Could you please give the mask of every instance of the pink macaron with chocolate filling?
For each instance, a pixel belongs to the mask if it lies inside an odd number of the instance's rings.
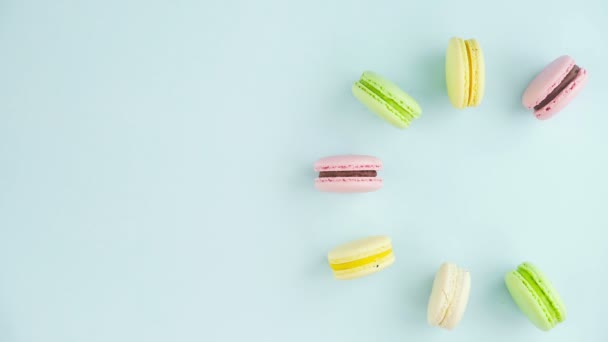
[[[525,107],[533,110],[536,117],[541,120],[545,120],[551,118],[566,106],[569,102],[573,100],[580,91],[585,85],[588,78],[587,71],[577,65],[572,57],[568,56],[561,56],[551,63],[534,78],[525,91],[522,97],[522,102]]]
[[[339,192],[343,193],[360,192],[369,192],[377,190],[381,188],[383,184],[383,179],[377,176],[377,171],[382,169],[383,164],[381,160],[375,157],[362,155],[342,155],[323,158],[317,161],[314,166],[314,170],[320,173],[315,182],[315,186],[318,190],[326,192]]]

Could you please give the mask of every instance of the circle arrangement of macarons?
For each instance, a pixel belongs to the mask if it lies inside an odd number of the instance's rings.
[[[586,84],[588,76],[587,71],[577,65],[572,57],[564,55],[549,63],[530,83],[522,96],[522,105],[532,111],[536,119],[543,120],[551,118],[566,107],[576,96]],[[526,261],[514,270],[507,273],[504,279],[506,289],[521,312],[540,330],[548,331],[566,319],[565,305],[550,281],[537,267]],[[486,75],[484,56],[479,42],[474,39],[463,39],[454,37],[449,40],[446,53],[445,72],[447,94],[453,107],[460,109],[479,106],[484,96]],[[344,155],[320,158],[313,166],[318,175],[314,185],[319,191],[342,193],[361,193],[382,189],[383,181],[378,175],[384,164],[379,158],[365,155]],[[371,71],[365,71],[352,87],[353,95],[368,109],[394,126],[402,129],[410,126],[413,121],[421,116],[422,109],[418,102],[391,81]],[[451,330],[459,324],[466,311],[471,290],[471,272],[453,263],[445,262],[436,272],[427,306],[427,320],[429,325]],[[330,268],[337,280],[350,280],[377,273],[390,266],[396,261],[390,237],[385,236],[373,236],[339,245],[329,252],[327,257]]]

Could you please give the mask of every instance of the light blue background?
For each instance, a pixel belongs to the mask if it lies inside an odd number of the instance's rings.
[[[0,2],[0,323],[1,342],[56,341],[594,341],[606,340],[604,284],[608,281],[606,243],[608,182],[608,115],[605,108],[608,5],[604,0],[588,1],[334,1],[51,1],[7,0]],[[533,261],[549,275],[567,303],[568,321],[549,333],[538,332],[517,310],[502,283],[503,274],[525,260]],[[569,54],[590,71],[590,82],[577,99],[555,119],[542,123],[520,106],[521,93],[534,75],[547,63],[561,54]],[[486,97],[479,108],[458,111],[450,107],[444,84],[444,51],[451,35],[479,39],[487,61]],[[318,157],[347,153],[370,154],[383,158],[385,187],[376,193],[344,195],[315,192],[312,165]],[[406,131],[396,130],[367,111],[351,95],[350,86],[366,68],[394,80],[422,104],[424,115]],[[426,304],[435,270],[448,259],[472,270],[473,286],[469,308],[459,328],[450,333],[426,326]],[[336,245],[375,233],[391,235],[398,262],[382,273],[352,282],[334,281],[325,259],[326,252]]]

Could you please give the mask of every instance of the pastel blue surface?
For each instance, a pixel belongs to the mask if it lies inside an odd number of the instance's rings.
[[[605,208],[608,195],[608,114],[605,109],[608,3],[603,0],[569,2],[563,1],[259,1],[51,1],[7,0],[0,2],[0,340],[4,342],[45,341],[470,341],[602,341],[608,338],[604,325],[608,216]],[[503,283],[503,274],[527,259],[537,264],[553,281],[568,306],[568,321],[547,334],[538,330],[516,309]],[[527,83],[549,62],[561,54],[570,54],[591,74],[588,85],[568,108],[549,122],[537,121],[519,102]],[[487,62],[487,94],[480,107],[461,111],[451,108],[444,85],[444,53],[450,36],[479,39]],[[320,157],[347,153],[370,154],[383,158],[385,187],[376,193],[343,195],[320,193],[313,189],[313,162]],[[349,89],[363,70],[372,70],[396,82],[421,103],[424,116],[403,132],[382,121],[355,100]],[[472,271],[473,285],[469,308],[460,326],[451,333],[427,326],[426,306],[434,272],[448,259]],[[358,281],[335,281],[325,260],[328,249],[350,240],[379,233],[392,236],[398,262],[388,270]]]

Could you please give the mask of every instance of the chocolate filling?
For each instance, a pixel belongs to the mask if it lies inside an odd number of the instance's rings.
[[[534,107],[534,110],[538,110],[544,107],[552,101],[577,77],[580,70],[580,66],[579,68],[576,64],[558,86],[542,101],[538,105]]]
[[[319,174],[319,178],[342,177],[376,177],[377,175],[377,171],[373,170],[362,170],[360,171],[321,171]]]

